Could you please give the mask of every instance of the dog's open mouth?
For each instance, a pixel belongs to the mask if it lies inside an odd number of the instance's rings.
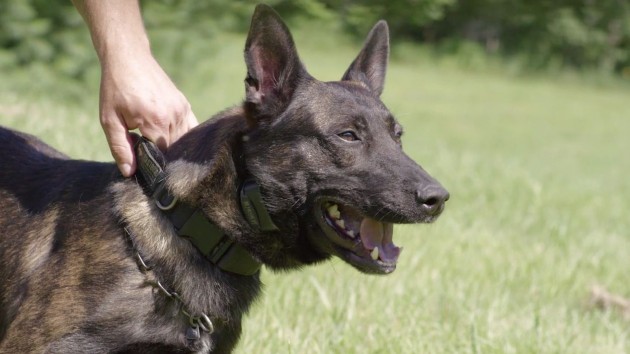
[[[385,274],[394,271],[396,267],[396,263],[401,251],[393,242],[393,223],[381,222],[362,215],[356,210],[346,205],[330,201],[324,201],[316,208],[317,220],[320,227],[332,243],[334,253],[347,262],[364,272],[371,273]]]

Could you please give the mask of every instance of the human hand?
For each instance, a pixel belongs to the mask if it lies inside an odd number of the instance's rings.
[[[112,154],[123,176],[130,177],[135,173],[136,165],[132,139],[129,130],[139,129],[142,135],[153,142],[163,151],[186,132],[198,124],[188,101],[176,87],[152,56],[148,38],[145,32],[141,16],[138,0],[73,0],[74,4],[85,20],[90,30],[95,49],[101,63],[102,71],[100,93],[100,120]]]
[[[102,73],[100,91],[100,121],[108,142],[112,154],[123,176],[130,177],[135,173],[136,163],[133,145],[129,130],[138,129],[142,135],[153,142],[163,151],[190,129],[197,125],[197,120],[186,98],[176,87],[152,56],[147,53],[126,53],[122,55],[115,55],[102,60]]]

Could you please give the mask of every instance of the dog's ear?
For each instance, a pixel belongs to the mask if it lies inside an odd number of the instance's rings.
[[[373,27],[369,33],[362,49],[343,76],[342,80],[357,81],[364,84],[378,96],[382,93],[384,84],[389,54],[389,32],[387,23],[382,19]]]
[[[287,27],[277,13],[269,7],[261,4],[256,7],[252,20],[245,48],[245,57],[248,73],[245,83],[246,89],[246,103],[253,111],[256,120],[278,116],[288,105],[301,77],[307,75],[300,61],[291,35]]]

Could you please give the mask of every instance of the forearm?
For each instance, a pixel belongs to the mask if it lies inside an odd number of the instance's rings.
[[[150,45],[144,27],[138,2],[137,0],[71,0],[89,27],[93,43],[100,61],[104,64],[113,59],[142,55],[150,55]]]

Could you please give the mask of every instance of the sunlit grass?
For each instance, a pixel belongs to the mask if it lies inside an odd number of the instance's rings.
[[[448,65],[441,65],[411,51],[390,66],[384,100],[405,127],[404,148],[450,190],[452,197],[442,218],[434,225],[396,227],[396,243],[405,247],[397,271],[387,277],[366,276],[337,260],[298,272],[275,274],[264,271],[265,292],[244,323],[244,334],[237,351],[244,353],[625,353],[630,351],[630,324],[613,312],[598,312],[587,308],[589,288],[597,282],[620,294],[630,296],[630,193],[630,159],[626,156],[630,148],[630,90],[619,85],[594,85],[579,81],[509,76],[501,71],[470,72]],[[83,99],[60,100],[58,95],[26,93],[24,76],[15,76],[19,82],[0,82],[0,122],[37,135],[76,158],[110,160],[97,118],[97,82],[83,90]],[[187,70],[178,70],[176,80],[190,100],[199,119],[240,101],[243,89],[242,36],[225,35],[210,42],[205,57],[186,59]],[[326,43],[318,33],[298,32],[296,36],[302,58],[314,76],[330,81],[339,78],[356,53],[359,42],[349,48],[346,39]],[[178,64],[165,59],[167,69]],[[32,85],[41,84],[34,77]]]

